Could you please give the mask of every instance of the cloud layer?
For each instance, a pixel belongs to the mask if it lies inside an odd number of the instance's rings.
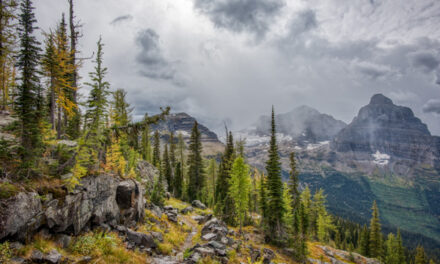
[[[195,0],[177,1],[173,0],[131,1],[105,0],[77,0],[77,15],[84,25],[80,48],[84,56],[89,56],[95,48],[96,39],[102,34],[105,44],[105,62],[109,69],[109,80],[114,88],[125,88],[128,92],[128,97],[135,109],[135,116],[143,116],[144,112],[156,112],[160,106],[171,105],[175,111],[184,111],[197,117],[219,131],[223,131],[222,121],[227,119],[232,129],[240,129],[252,123],[262,114],[266,114],[274,103],[277,112],[286,112],[303,103],[350,123],[360,107],[368,102],[371,95],[379,92],[391,97],[395,103],[408,106],[427,124],[433,134],[440,134],[440,28],[440,2],[433,0],[346,1],[334,0]],[[53,27],[67,6],[62,0],[39,0],[36,9],[41,29]],[[87,60],[81,71],[84,82],[93,65]],[[87,87],[81,92],[87,95]]]

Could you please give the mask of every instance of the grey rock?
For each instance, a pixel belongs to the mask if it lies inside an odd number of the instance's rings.
[[[265,248],[263,250],[263,262],[264,264],[268,264],[271,263],[272,259],[276,258],[275,257],[275,254],[271,249]]]
[[[13,264],[22,264],[26,263],[26,260],[24,258],[18,257],[14,257],[10,259],[10,262]]]
[[[43,258],[44,261],[51,264],[56,264],[60,263],[61,259],[62,259],[62,255],[55,249],[52,250],[48,253],[50,254],[45,255]]]
[[[121,225],[117,225],[115,228],[119,233],[124,234],[127,232],[127,227]]]
[[[13,242],[9,244],[9,248],[13,250],[19,250],[23,248],[25,246],[22,243],[18,242]]]
[[[144,208],[145,208],[143,196],[144,190],[142,186],[133,180],[126,180],[119,183],[117,187],[116,196],[116,200],[118,205],[121,212],[123,222],[128,223],[133,221],[137,222],[144,218]]]
[[[127,232],[127,240],[132,243],[138,246],[143,246],[146,248],[155,248],[158,246],[157,245],[152,236],[139,232],[134,231],[130,229],[128,229]]]
[[[217,237],[217,235],[213,233],[209,233],[207,234],[206,234],[202,236],[202,240],[208,241],[215,240]]]
[[[38,263],[43,262],[44,254],[40,251],[36,249],[34,249],[31,254],[30,259],[32,261]]]
[[[218,234],[222,236],[226,236],[228,233],[228,229],[226,225],[223,221],[216,219],[218,218],[214,218],[205,223],[202,229],[202,235],[204,235],[208,233],[213,233]]]
[[[182,215],[183,214],[186,214],[194,211],[194,208],[191,206],[189,206],[181,210]]]
[[[93,258],[89,256],[85,256],[81,258],[77,263],[79,264],[83,264],[90,263],[93,259]]]
[[[227,255],[227,253],[225,249],[215,249],[215,254],[218,256],[222,257],[226,257]]]
[[[56,243],[63,248],[67,248],[69,245],[72,239],[72,237],[64,234],[61,234],[57,235],[56,239]]]
[[[163,242],[164,241],[162,233],[158,232],[151,232],[151,234],[154,238],[155,239],[159,241],[159,242]]]
[[[199,247],[194,250],[195,252],[200,254],[203,257],[214,256],[215,254],[215,253],[214,249],[207,247]]]
[[[216,241],[211,241],[207,244],[210,246],[215,249],[219,249],[223,250],[227,248],[226,247],[225,245],[220,243]]]
[[[204,205],[201,201],[197,200],[193,200],[195,201],[192,201],[192,206],[196,208],[199,208],[203,210],[207,208],[205,204]]]

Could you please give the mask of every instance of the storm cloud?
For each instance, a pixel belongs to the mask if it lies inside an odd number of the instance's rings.
[[[302,104],[308,105],[349,123],[362,106],[368,103],[373,94],[382,93],[392,99],[396,104],[410,106],[434,134],[440,135],[439,110],[440,88],[440,2],[435,0],[342,1],[338,0],[197,0],[179,1],[171,0],[131,1],[109,0],[77,0],[77,17],[81,19],[83,36],[80,40],[80,50],[83,57],[89,57],[96,48],[96,42],[101,34],[104,42],[104,63],[109,69],[108,79],[113,89],[122,88],[127,89],[129,101],[135,109],[134,116],[140,119],[145,112],[154,113],[162,106],[171,106],[174,111],[183,111],[198,118],[212,129],[223,132],[222,120],[228,120],[228,126],[235,131],[246,127],[268,112],[273,104],[277,113],[287,112]],[[53,28],[63,12],[67,12],[67,3],[57,0],[38,0],[36,4],[37,19],[42,30]],[[88,72],[93,70],[92,61],[85,60],[80,72],[83,82],[88,81]],[[86,97],[88,87],[84,86],[79,91]]]

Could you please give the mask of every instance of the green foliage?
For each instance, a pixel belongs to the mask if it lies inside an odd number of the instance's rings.
[[[72,242],[69,247],[70,251],[77,254],[84,255],[94,256],[98,256],[102,254],[107,255],[111,253],[113,249],[116,245],[116,241],[114,236],[103,233],[97,233],[93,234],[88,234],[83,236],[77,237],[73,244]]]
[[[231,173],[231,177],[229,181],[230,188],[229,189],[229,194],[234,201],[235,209],[240,225],[240,231],[241,231],[246,213],[248,209],[249,201],[249,195],[251,186],[249,172],[249,167],[244,161],[243,156],[238,156],[240,157],[236,158],[232,166]]]
[[[422,246],[418,246],[416,249],[415,264],[426,264],[427,260],[427,258],[423,247]]]
[[[0,182],[0,199],[7,199],[15,195],[19,192],[19,189],[14,185],[10,183],[6,182]]]
[[[10,249],[9,242],[3,242],[5,243],[0,243],[0,263],[8,263],[12,256],[12,250]]]
[[[361,233],[360,242],[360,254],[365,256],[369,256],[369,238],[370,236],[368,228],[366,225],[364,225]]]
[[[173,178],[171,165],[169,157],[168,147],[165,143],[165,147],[163,155],[162,164],[162,168],[161,166],[162,173],[164,176],[166,180],[168,188],[168,192],[173,192]]]
[[[189,179],[187,191],[188,197],[190,201],[198,199],[202,199],[202,190],[205,185],[205,181],[202,156],[201,157],[202,150],[201,137],[197,122],[194,122],[194,125],[192,129],[189,148],[188,167],[189,165],[188,174]]]
[[[160,171],[160,173],[159,177],[155,181],[151,196],[151,202],[159,206],[163,206],[165,198],[165,194],[164,190],[162,173]]]
[[[174,191],[174,195],[176,198],[180,198],[182,197],[183,189],[183,174],[182,163],[177,161],[174,174],[174,185],[173,183]]]
[[[376,201],[374,201],[372,209],[372,217],[370,223],[370,231],[369,248],[369,252],[371,257],[378,258],[382,256],[382,240],[381,227],[379,217],[379,212]]]
[[[282,237],[283,231],[283,225],[282,221],[284,213],[283,194],[283,185],[281,177],[281,165],[276,138],[275,115],[273,107],[272,109],[271,132],[270,146],[268,152],[269,158],[266,164],[267,177],[268,203],[268,231],[267,236],[272,240],[277,240]]]
[[[156,166],[156,168],[160,169],[160,137],[159,132],[157,129],[154,134],[154,144],[153,153],[153,157],[152,161],[154,166]]]

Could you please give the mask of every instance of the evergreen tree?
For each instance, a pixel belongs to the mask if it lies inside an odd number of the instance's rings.
[[[245,216],[248,209],[250,187],[251,188],[250,182],[249,171],[249,167],[244,161],[243,157],[239,155],[239,157],[235,159],[231,171],[230,185],[229,192],[230,197],[233,199],[239,222],[240,229],[240,233],[242,232],[242,228]]]
[[[227,138],[227,142],[219,167],[219,171],[217,177],[217,181],[215,191],[216,210],[216,214],[221,218],[228,224],[233,225],[235,224],[235,215],[234,204],[232,198],[228,195],[229,191],[229,187],[230,171],[235,157],[234,142],[232,132],[226,133]]]
[[[426,264],[427,260],[427,258],[423,247],[419,245],[416,249],[415,262],[413,263],[418,264]]]
[[[132,110],[129,103],[127,103],[126,98],[127,93],[124,89],[119,89],[112,93],[114,94],[113,95],[112,108],[113,110],[111,118],[114,120],[113,125],[115,125],[119,127],[123,126],[127,126],[131,121],[131,117],[130,112],[131,114]]]
[[[19,32],[20,45],[17,60],[17,65],[20,72],[20,82],[17,92],[18,93],[15,104],[16,108],[16,112],[19,118],[20,124],[21,148],[20,153],[24,175],[29,176],[30,170],[35,164],[36,157],[40,156],[42,145],[41,127],[42,107],[42,100],[41,87],[39,81],[39,75],[38,68],[40,61],[40,44],[37,40],[34,34],[36,20],[33,11],[34,8],[31,0],[23,0],[20,5],[19,26],[18,28]]]
[[[283,225],[282,221],[284,212],[283,195],[283,185],[281,177],[281,166],[276,138],[276,134],[275,117],[274,109],[272,107],[271,133],[270,146],[268,152],[269,158],[266,163],[267,179],[268,201],[268,219],[269,235],[272,240],[277,240],[281,237]]]
[[[163,206],[164,205],[165,195],[163,183],[164,182],[163,177],[161,170],[160,169],[159,176],[154,183],[153,190],[151,196],[151,202],[154,204],[159,206]]]
[[[208,202],[209,206],[212,206],[214,204],[214,200],[215,190],[217,169],[216,162],[214,158],[213,158],[209,160],[209,164],[207,169],[207,173],[208,179],[206,189],[207,189],[208,197]]]
[[[296,214],[295,213],[298,209],[300,202],[300,194],[298,188],[299,183],[298,174],[294,153],[292,152],[290,155],[290,176],[288,184],[289,191],[291,204],[292,215]]]
[[[170,192],[170,194],[173,190],[173,182],[171,166],[169,158],[168,148],[167,144],[165,144],[165,148],[163,153],[162,166],[162,173],[167,183],[168,188],[168,192]]]
[[[369,250],[369,254],[371,257],[378,258],[382,255],[382,242],[381,227],[379,217],[379,212],[376,201],[374,201],[372,209],[372,217],[370,223],[370,229]]]
[[[267,202],[266,185],[265,175],[263,174],[262,174],[260,179],[259,198],[259,202],[261,218],[262,219],[261,223],[264,230],[266,227],[266,226],[268,215],[268,206]]]
[[[160,168],[160,137],[159,132],[157,129],[154,133],[154,136],[153,157],[152,161],[154,166],[156,166],[156,168]]]
[[[402,264],[406,264],[406,258],[404,250],[403,243],[400,230],[399,228],[397,231],[396,241],[397,245],[398,263]]]
[[[175,197],[180,199],[182,197],[183,191],[183,174],[182,163],[177,161],[174,176],[174,185],[173,183],[174,191],[174,195]]]
[[[398,247],[398,243],[395,237],[391,232],[388,236],[386,243],[386,250],[385,263],[388,264],[402,264],[399,262]]]
[[[188,163],[189,168],[188,171],[188,175],[189,179],[187,192],[189,197],[190,201],[197,199],[202,199],[202,190],[205,184],[202,157],[201,155],[202,151],[202,145],[200,139],[200,132],[198,128],[198,123],[194,121],[194,125],[192,129],[189,148],[190,154],[189,152]]]
[[[145,124],[144,128],[142,131],[141,137],[142,157],[145,160],[150,163],[152,163],[152,152],[151,145],[150,132],[150,128],[148,124]],[[146,114],[144,118],[144,123],[148,119],[148,115]]]
[[[176,144],[175,139],[174,132],[171,132],[170,134],[170,138],[169,142],[170,146],[169,151],[169,155],[171,166],[173,169],[173,171],[176,167]]]
[[[361,235],[360,238],[360,254],[364,256],[369,256],[369,237],[370,237],[368,228],[365,224],[362,229]]]

